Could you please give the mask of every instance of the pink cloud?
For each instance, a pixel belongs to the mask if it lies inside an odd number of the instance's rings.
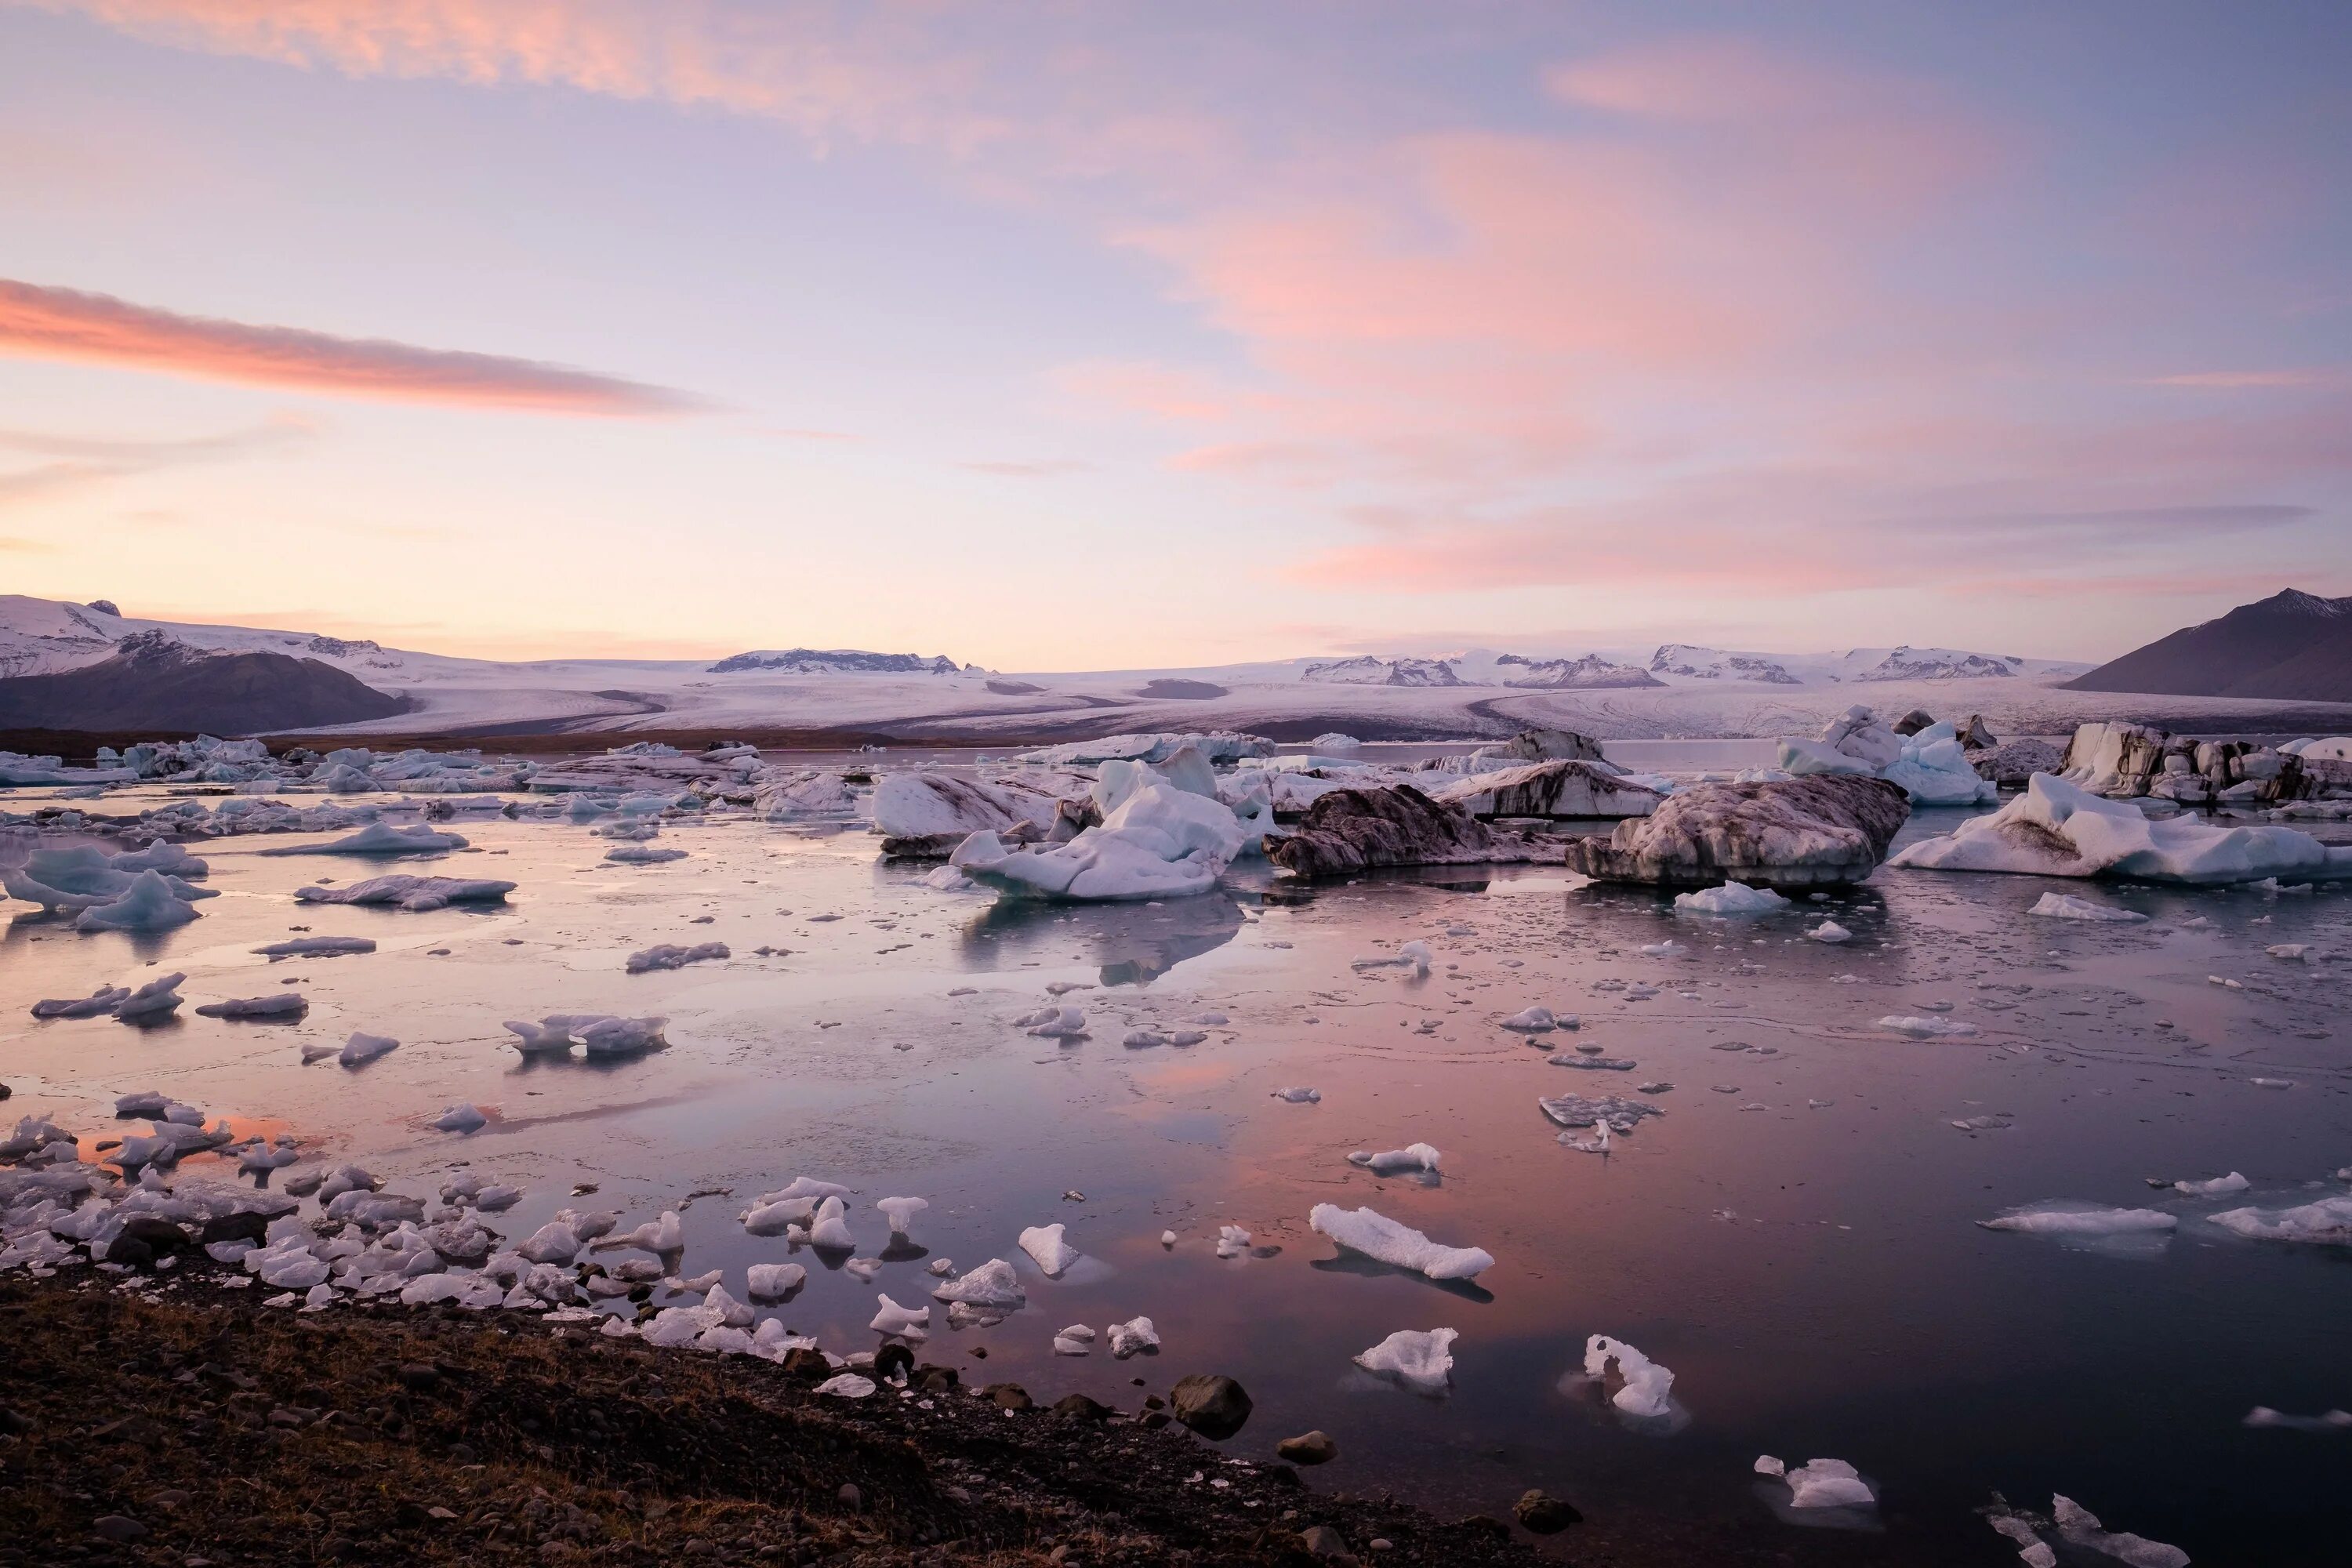
[[[699,406],[696,399],[667,389],[545,363],[459,351],[433,350],[384,341],[344,338],[301,329],[186,316],[99,294],[0,279],[0,353],[22,357],[115,366],[190,377],[360,398],[580,416],[639,416],[678,414]]]

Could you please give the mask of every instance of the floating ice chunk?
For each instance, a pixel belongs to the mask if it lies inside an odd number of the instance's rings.
[[[2162,1211],[2099,1205],[2056,1199],[2048,1205],[2031,1205],[2010,1210],[1994,1218],[1977,1222],[1982,1228],[2057,1236],[2108,1236],[2136,1232],[2171,1231],[2178,1226],[2178,1216]]]
[[[1122,1037],[1121,1043],[1125,1047],[1134,1049],[1151,1048],[1169,1046],[1171,1042],[1169,1037],[1153,1030],[1139,1028],[1129,1032]]]
[[[1557,1016],[1548,1008],[1538,1005],[1532,1005],[1501,1022],[1499,1027],[1521,1033],[1540,1033],[1552,1031],[1559,1026]]]
[[[2249,1238],[2352,1247],[2352,1195],[2326,1197],[2306,1205],[2273,1209],[2248,1207],[2231,1210],[2211,1215],[2211,1222],[2232,1233]]]
[[[2111,1532],[2105,1530],[2097,1517],[2063,1495],[2053,1495],[2053,1516],[2062,1539],[2074,1546],[2113,1557],[2136,1568],[2186,1568],[2191,1560],[2187,1552],[2179,1548],[2126,1532]]]
[[[1050,1226],[1026,1228],[1020,1233],[1017,1243],[1048,1278],[1058,1277],[1084,1256],[1064,1240],[1065,1225],[1057,1223]]]
[[[1110,1324],[1108,1331],[1109,1348],[1114,1359],[1125,1360],[1139,1353],[1159,1351],[1161,1341],[1150,1317],[1139,1316],[1126,1322]]]
[[[1350,1163],[1369,1169],[1379,1174],[1385,1175],[1412,1171],[1436,1173],[1440,1170],[1441,1154],[1437,1149],[1424,1142],[1415,1142],[1403,1149],[1377,1152],[1357,1151],[1346,1156]]]
[[[175,895],[170,881],[161,873],[151,870],[138,873],[121,893],[112,900],[84,908],[75,921],[75,931],[85,932],[110,931],[144,933],[173,929],[199,918],[192,901]]]
[[[566,1055],[576,1042],[572,1033],[568,1016],[559,1016],[541,1023],[514,1020],[505,1021],[503,1026],[517,1037],[516,1048],[526,1057]]]
[[[1759,915],[1778,912],[1790,907],[1790,900],[1775,891],[1733,881],[1710,889],[1676,895],[1673,903],[1678,914],[1729,916]]]
[[[1328,1204],[1316,1205],[1308,1215],[1310,1227],[1349,1250],[1441,1280],[1472,1278],[1494,1265],[1494,1258],[1483,1249],[1446,1247],[1434,1242],[1422,1233],[1363,1206],[1349,1212]]]
[[[751,1264],[747,1270],[748,1288],[752,1300],[762,1301],[780,1301],[797,1292],[806,1282],[806,1269],[799,1264]]]
[[[426,912],[461,902],[501,902],[517,885],[510,881],[482,879],[459,879],[394,874],[368,879],[340,888],[313,886],[298,889],[294,897],[300,902],[347,905],[391,905],[410,912]]]
[[[818,1394],[852,1399],[868,1397],[877,1392],[877,1384],[870,1378],[858,1373],[842,1373],[818,1384],[815,1391]]]
[[[167,1016],[180,1006],[184,999],[177,994],[177,988],[185,979],[184,973],[175,973],[151,981],[133,991],[115,1010],[116,1018],[127,1022],[146,1018],[158,1018]]]
[[[596,1251],[628,1249],[641,1250],[659,1256],[680,1253],[685,1246],[681,1218],[675,1210],[665,1210],[655,1219],[644,1222],[627,1233],[609,1236],[597,1241],[593,1248]]]
[[[2051,892],[2043,894],[2028,913],[2035,916],[2091,921],[2127,923],[2144,921],[2147,917],[2138,912],[2095,903],[2072,895]]]
[[[1360,972],[1381,968],[1406,968],[1423,977],[1431,972],[1433,959],[1432,952],[1425,942],[1412,941],[1402,945],[1394,954],[1387,955],[1360,956],[1349,961],[1351,968]]]
[[[1657,943],[1645,944],[1639,950],[1646,956],[1667,959],[1679,957],[1686,953],[1687,949],[1670,939]]]
[[[1090,1355],[1096,1337],[1095,1330],[1086,1325],[1072,1325],[1058,1331],[1053,1342],[1053,1352],[1057,1355],[1076,1357]]]
[[[1215,1246],[1216,1256],[1222,1259],[1241,1256],[1249,1250],[1254,1239],[1251,1233],[1239,1226],[1225,1225],[1220,1227],[1219,1238]]]
[[[910,1237],[914,1216],[929,1206],[927,1200],[918,1197],[887,1197],[876,1201],[875,1207],[886,1215],[893,1237]]]
[[[1653,1418],[1670,1415],[1673,1373],[1625,1342],[1598,1333],[1588,1338],[1584,1362],[1585,1374],[1595,1379],[1603,1379],[1613,1362],[1623,1383],[1610,1401],[1617,1409],[1631,1416]]]
[[[2191,1196],[2214,1196],[2226,1195],[2248,1190],[2252,1183],[2241,1173],[2233,1171],[2222,1176],[2205,1180],[2181,1180],[2172,1184],[2175,1190]]]
[[[52,999],[37,1002],[29,1011],[36,1019],[78,1019],[110,1016],[132,994],[129,987],[102,986],[87,997],[69,999]]]
[[[1245,833],[1231,807],[1162,782],[1144,784],[1106,815],[1101,826],[1085,829],[1068,842],[1043,849],[1010,849],[994,832],[975,832],[953,851],[950,863],[971,879],[997,889],[1001,897],[1083,900],[1125,900],[1188,896],[1208,891],[1244,846]]]
[[[2265,954],[2273,959],[2296,962],[2306,961],[2312,950],[2309,944],[2296,943],[2281,943],[2270,945],[2265,948]]]
[[[625,973],[632,974],[680,968],[689,963],[709,960],[723,960],[731,957],[730,950],[725,942],[712,942],[688,947],[673,944],[658,944],[630,954],[625,962]]]
[[[855,1239],[845,1221],[845,1205],[841,1197],[831,1196],[823,1200],[812,1217],[810,1227],[811,1245],[821,1248],[846,1250],[855,1247]]]
[[[226,1000],[201,1005],[194,1009],[199,1016],[229,1019],[288,1017],[298,1017],[308,1011],[308,998],[297,993],[281,993],[268,996]]]
[[[1914,868],[2018,873],[2083,878],[2104,876],[2147,881],[2206,884],[2249,882],[2286,874],[2303,879],[2352,877],[2352,847],[2330,847],[2306,834],[2279,826],[2220,827],[2187,816],[2154,821],[2133,802],[2106,800],[2048,773],[2035,773],[2024,793],[1994,813],[1965,821],[1950,835],[1923,839],[1906,847],[1889,864]]]
[[[1890,1016],[1876,1020],[1875,1027],[1916,1038],[1971,1037],[1979,1033],[1978,1026],[1964,1021],[1939,1016]]]
[[[928,1338],[930,1307],[909,1308],[899,1305],[885,1293],[877,1297],[878,1311],[868,1326],[878,1333],[919,1341]]]
[[[1352,1358],[1356,1365],[1375,1375],[1387,1378],[1413,1392],[1433,1395],[1446,1392],[1454,1360],[1449,1350],[1459,1331],[1446,1327],[1429,1331],[1396,1331],[1380,1342]]]
[[[936,1287],[931,1293],[936,1300],[978,1308],[1013,1310],[1025,1305],[1025,1293],[1012,1265],[1003,1259],[992,1258],[955,1279]]]
[[[870,1283],[879,1273],[883,1266],[882,1260],[877,1258],[853,1258],[843,1263],[843,1271],[862,1283]]]
[[[1618,1134],[1629,1133],[1642,1118],[1664,1116],[1662,1107],[1612,1095],[1590,1099],[1570,1094],[1555,1098],[1538,1099],[1538,1106],[1546,1117],[1560,1127],[1571,1129],[1591,1128],[1602,1122]]]
[[[2254,1406],[2244,1418],[2242,1424],[2248,1427],[2285,1429],[2321,1432],[2352,1430],[2352,1414],[2340,1409],[2331,1409],[2317,1416],[2301,1416],[2288,1415],[2267,1406]]]
[[[688,858],[688,852],[682,849],[641,844],[622,844],[608,849],[604,859],[610,863],[647,865],[667,863]]]
[[[1808,931],[1805,935],[1811,940],[1831,944],[1842,943],[1852,940],[1853,932],[1833,921],[1824,919],[1821,924]]]
[[[843,1185],[803,1175],[797,1177],[784,1187],[761,1196],[758,1202],[763,1205],[790,1202],[802,1199],[823,1200],[828,1198],[845,1198],[855,1194],[854,1190]]]
[[[468,841],[459,835],[441,832],[421,823],[403,829],[377,821],[343,838],[321,845],[291,846],[261,850],[264,855],[337,854],[367,856],[446,852],[468,847]]]
[[[1310,1087],[1286,1087],[1272,1091],[1272,1097],[1292,1103],[1319,1103],[1321,1097],[1319,1089]]]
[[[304,937],[266,945],[251,950],[255,953],[274,959],[300,956],[328,957],[376,952],[377,943],[372,939],[351,937]]]
[[[347,1068],[357,1067],[375,1059],[398,1047],[399,1042],[394,1038],[353,1031],[337,1055],[338,1063]]]
[[[1063,1005],[1027,1016],[1021,1023],[1033,1037],[1061,1039],[1085,1037],[1087,1033],[1083,1009],[1074,1005]]]
[[[1782,1477],[1790,1489],[1790,1508],[1874,1508],[1877,1498],[1850,1463],[1835,1458],[1816,1458],[1801,1467],[1785,1468]],[[1764,1474],[1762,1458],[1757,1464],[1758,1472]]]
[[[488,1118],[478,1108],[471,1104],[457,1104],[450,1107],[428,1124],[434,1130],[446,1132],[471,1133],[487,1125]]]

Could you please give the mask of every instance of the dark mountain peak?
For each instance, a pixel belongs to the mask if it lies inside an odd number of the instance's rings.
[[[2067,683],[2075,689],[2221,697],[2352,701],[2352,598],[2332,598],[2291,588],[2206,622],[2175,632]]]
[[[2336,618],[2352,613],[2352,597],[2329,598],[2290,588],[2253,604],[2239,607],[2229,614],[2239,615],[2252,612],[2293,614],[2318,618]]]
[[[114,658],[131,667],[147,669],[161,669],[180,666],[207,656],[205,651],[180,640],[165,629],[158,627],[124,636],[116,645]]]

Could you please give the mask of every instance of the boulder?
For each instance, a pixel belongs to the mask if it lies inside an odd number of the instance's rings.
[[[1522,1495],[1514,1507],[1514,1513],[1523,1526],[1534,1533],[1542,1534],[1555,1533],[1582,1521],[1581,1513],[1570,1504],[1552,1497],[1539,1489],[1530,1489]]]
[[[1581,760],[1558,760],[1474,774],[1432,791],[1431,798],[1438,804],[1460,807],[1475,817],[1629,817],[1649,815],[1664,797],[1660,792],[1619,778],[1607,765]]]
[[[1651,816],[1622,822],[1611,837],[1574,839],[1566,846],[1566,865],[1598,880],[1704,888],[1727,880],[1774,888],[1811,888],[1857,883],[1877,867],[1910,813],[1906,793],[1898,784],[1849,775],[1823,774],[1773,782],[1704,784],[1669,797]]]
[[[1297,1436],[1282,1439],[1276,1445],[1278,1458],[1294,1464],[1308,1466],[1325,1464],[1338,1457],[1338,1445],[1328,1435],[1318,1429]]]
[[[1459,807],[1439,804],[1412,785],[1337,790],[1316,798],[1292,834],[1265,839],[1265,853],[1277,866],[1301,876],[1340,875],[1384,867],[1557,861],[1559,847],[1487,826]]]
[[[1238,1382],[1222,1374],[1192,1374],[1179,1381],[1171,1394],[1171,1408],[1176,1420],[1212,1440],[1222,1440],[1240,1431],[1253,1410],[1253,1401]]]

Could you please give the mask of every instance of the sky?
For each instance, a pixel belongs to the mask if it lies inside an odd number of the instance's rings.
[[[2097,659],[2283,587],[2352,592],[2352,5],[2146,0],[1525,3],[640,0],[0,0],[0,591],[115,602],[137,616],[292,626],[482,657],[692,657],[793,645],[922,652],[1010,669],[1127,668],[1480,646],[1555,655],[1675,641],[1790,652],[1901,643]]]

